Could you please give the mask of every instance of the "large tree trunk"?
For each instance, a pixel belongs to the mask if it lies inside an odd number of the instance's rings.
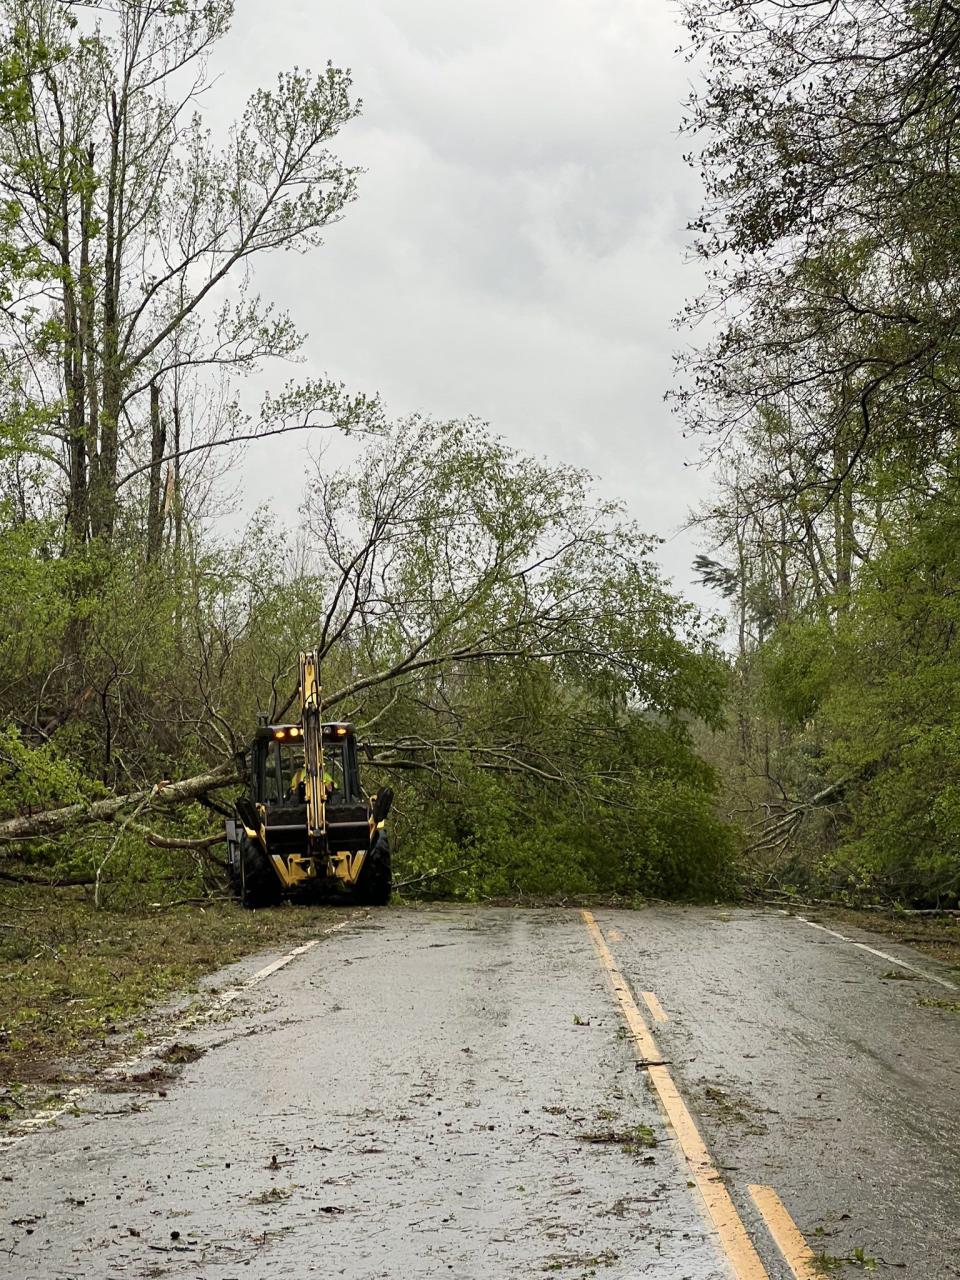
[[[150,798],[154,787],[116,797],[109,797],[87,804],[76,804],[27,816],[10,818],[0,822],[0,841],[7,843],[61,833],[72,827],[112,820],[126,808],[139,804]],[[173,805],[189,802],[213,790],[238,782],[240,777],[233,764],[220,766],[212,771],[177,782],[161,784],[155,798],[156,804]]]
[[[162,542],[164,518],[161,501],[162,473],[162,460],[164,456],[166,441],[166,434],[160,408],[160,389],[156,382],[151,382],[150,389],[151,456],[149,483],[147,532],[147,561],[151,562],[159,558]]]
[[[95,284],[90,253],[93,213],[93,195],[95,187],[94,148],[91,143],[86,154],[87,169],[84,178],[80,207],[81,227],[81,244],[79,277],[80,295],[79,339],[86,394],[86,452],[90,479],[95,481],[99,465],[99,398]],[[84,503],[85,537],[89,524],[88,499]]]
[[[103,269],[102,400],[100,430],[100,461],[92,513],[94,535],[108,539],[112,537],[116,518],[117,488],[118,440],[122,393],[118,327],[119,239],[119,188],[122,181],[120,154],[121,115],[116,94],[112,94],[110,109],[110,154],[104,234],[105,238],[105,252]]]
[[[61,190],[57,234],[62,274],[63,338],[63,368],[69,465],[69,484],[70,494],[68,520],[71,536],[75,542],[81,543],[86,540],[89,520],[88,467],[85,410],[84,355],[82,339],[82,303],[78,304],[71,260],[70,212],[69,208],[70,174],[64,127],[61,121],[59,143],[59,159]]]
[[[179,391],[179,379],[174,386],[173,417],[174,434],[173,449],[173,497],[174,563],[178,572],[181,564],[183,522],[181,492],[181,425]],[[179,625],[177,631],[179,636]]]

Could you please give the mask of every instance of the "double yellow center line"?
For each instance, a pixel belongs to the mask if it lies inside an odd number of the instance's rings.
[[[643,1018],[626,981],[618,968],[593,914],[583,909],[582,915],[601,964],[606,972],[641,1064],[647,1069],[650,1081],[689,1167],[691,1177],[701,1194],[707,1213],[715,1228],[722,1248],[737,1280],[769,1280],[768,1273],[761,1260],[719,1172]],[[810,1280],[819,1275],[813,1255],[780,1200],[771,1188],[752,1186],[750,1192],[773,1237],[797,1280]],[[666,1016],[655,995],[645,991],[643,997],[656,1021],[666,1021]]]

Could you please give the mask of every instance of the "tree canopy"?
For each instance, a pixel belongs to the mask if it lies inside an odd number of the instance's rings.
[[[293,714],[299,650],[320,648],[326,711],[356,723],[371,782],[394,781],[400,874],[425,890],[466,894],[590,890],[709,895],[731,884],[728,831],[715,814],[714,775],[694,751],[694,726],[721,724],[728,675],[711,627],[669,589],[654,565],[656,541],[595,495],[585,473],[516,453],[479,421],[389,420],[375,395],[347,389],[332,377],[280,383],[252,410],[237,380],[303,356],[307,340],[294,320],[256,290],[252,265],[265,254],[314,252],[357,195],[359,172],[339,155],[360,104],[344,69],[293,70],[251,94],[239,119],[215,137],[198,106],[215,88],[216,54],[233,18],[230,0],[193,6],[162,0],[119,0],[105,8],[41,0],[0,0],[0,466],[0,576],[7,606],[0,625],[0,874],[95,883],[98,904],[150,886],[216,880],[219,809],[237,784],[237,758],[261,714],[276,722]],[[282,525],[265,505],[242,531],[215,537],[204,509],[217,504],[221,477],[246,442],[293,430],[352,435],[348,464],[333,469],[321,448],[297,518]]]
[[[702,172],[706,203],[693,231],[709,275],[708,288],[687,315],[706,324],[705,336],[683,361],[676,404],[717,465],[717,497],[698,514],[710,545],[701,572],[724,585],[738,617],[737,734],[730,765],[737,806],[756,813],[751,848],[764,879],[936,904],[960,894],[960,860],[948,831],[956,776],[950,741],[955,640],[950,603],[955,573],[949,533],[956,496],[958,328],[956,128],[960,18],[951,5],[875,0],[849,5],[830,0],[687,0],[684,9],[693,55],[705,74],[689,105],[687,128],[700,142],[692,159]]]

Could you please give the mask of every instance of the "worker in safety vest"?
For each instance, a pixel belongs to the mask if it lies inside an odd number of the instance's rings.
[[[305,773],[303,768],[296,771],[291,779],[290,788],[290,795],[302,802],[305,800]],[[332,775],[325,769],[323,775],[323,785],[325,794],[328,798],[334,788],[334,781]]]

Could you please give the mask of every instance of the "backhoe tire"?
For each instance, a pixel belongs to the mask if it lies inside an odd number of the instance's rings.
[[[392,888],[391,854],[387,839],[382,833],[368,852],[362,866],[355,891],[355,900],[359,905],[374,906],[386,906],[390,900]]]
[[[281,889],[277,876],[259,843],[244,834],[240,849],[240,901],[243,908],[254,909],[278,905],[281,897]]]

